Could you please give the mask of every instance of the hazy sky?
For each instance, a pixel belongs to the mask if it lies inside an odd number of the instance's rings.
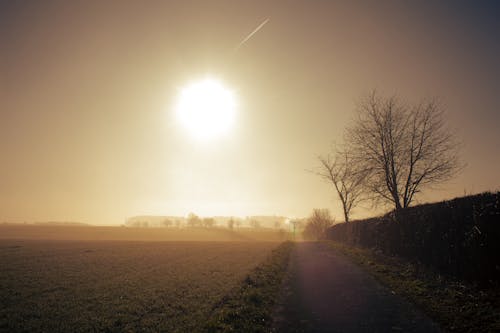
[[[342,214],[331,187],[305,170],[315,168],[317,155],[327,153],[332,142],[342,140],[342,132],[352,118],[356,102],[372,89],[416,102],[425,97],[438,97],[446,110],[450,124],[464,141],[463,157],[468,166],[461,176],[419,200],[435,200],[499,188],[500,142],[500,7],[496,1],[443,2],[403,1],[169,1],[1,1],[0,6],[0,221],[69,220],[98,223],[122,223],[125,217],[142,214],[183,215],[191,211],[201,215],[235,215],[276,214],[305,217],[315,207],[330,208],[340,221]],[[235,127],[227,137],[204,143],[196,142],[175,122],[173,108],[179,91],[186,84],[207,75],[218,78],[237,94],[238,108]],[[267,18],[268,22],[240,48],[235,48],[246,36]],[[371,211],[357,209],[355,216],[371,215]]]

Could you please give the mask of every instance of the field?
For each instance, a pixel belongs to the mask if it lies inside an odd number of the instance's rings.
[[[110,226],[70,225],[28,224],[9,224],[5,223],[0,225],[0,239],[28,239],[51,240],[120,240],[147,241],[283,241],[290,237],[290,233],[283,230],[261,228],[257,229],[245,228],[230,230],[226,228],[201,228],[142,228]]]
[[[162,331],[177,332],[198,331],[206,323],[215,304],[241,283],[245,276],[268,256],[272,249],[278,246],[279,242],[233,241],[180,241],[152,242],[141,241],[21,240],[0,240],[0,332],[43,331],[47,332],[130,331]]]

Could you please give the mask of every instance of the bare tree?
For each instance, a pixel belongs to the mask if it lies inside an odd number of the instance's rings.
[[[255,229],[260,228],[260,222],[258,220],[254,219],[250,219],[249,223],[251,227],[255,228],[257,228]]]
[[[215,221],[214,218],[203,218],[201,221],[202,225],[207,228],[210,228],[214,226],[215,225]]]
[[[448,180],[457,174],[461,169],[461,164],[459,158],[459,145],[453,134],[445,125],[443,110],[439,106],[434,100],[413,106],[402,102],[394,96],[387,98],[381,97],[374,92],[358,106],[358,117],[352,127],[347,130],[347,143],[354,155],[355,163],[364,169],[367,174],[365,185],[367,189],[378,198],[393,204],[396,210],[408,207],[423,187],[437,184]]]
[[[342,151],[338,151],[332,156],[331,154],[325,157],[319,155],[320,169],[316,172],[319,176],[332,184],[336,191],[341,202],[344,214],[344,218],[345,222],[349,222],[350,215],[353,209],[362,199],[363,188],[364,172],[357,167],[353,161],[352,156],[346,149]]]
[[[163,223],[164,228],[165,227],[169,227],[173,224],[171,220],[167,218],[165,218],[162,223]]]
[[[333,225],[334,219],[332,218],[328,209],[314,209],[312,214],[307,220],[307,222],[303,232],[303,234],[306,239],[317,240],[326,238],[326,231],[329,227]]]
[[[200,225],[202,220],[195,214],[193,213],[189,213],[187,219],[187,225],[191,227],[196,227]]]

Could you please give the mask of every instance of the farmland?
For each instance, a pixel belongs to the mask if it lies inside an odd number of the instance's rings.
[[[182,332],[199,330],[207,320],[214,305],[239,284],[249,272],[267,257],[273,248],[278,246],[279,242],[233,241],[218,242],[208,241],[183,241],[152,242],[140,241],[22,240],[5,239],[0,241],[0,332],[43,331],[47,332],[130,331],[159,331]]]
[[[29,224],[12,224],[4,223],[0,225],[0,239],[65,240],[78,240],[76,241],[88,240],[92,241],[97,240],[144,241],[281,241],[285,240],[291,235],[284,230],[260,228],[256,229],[244,228],[232,230],[225,228],[204,228],[200,227],[190,228],[144,228],[109,226],[73,225]]]

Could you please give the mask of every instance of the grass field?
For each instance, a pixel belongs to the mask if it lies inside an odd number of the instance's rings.
[[[241,283],[247,274],[268,256],[272,250],[278,246],[279,242],[220,242],[206,241],[186,242],[90,241],[0,240],[0,332],[78,332],[101,331],[131,332],[148,331],[188,332],[202,329],[215,305],[227,294]]]
[[[257,229],[247,228],[236,228],[233,230],[218,227],[208,228],[199,227],[193,228],[143,228],[111,226],[72,225],[6,224],[0,224],[0,239],[13,239],[54,240],[122,240],[145,241],[262,241],[283,241],[291,237],[290,233],[283,230],[261,228]]]

